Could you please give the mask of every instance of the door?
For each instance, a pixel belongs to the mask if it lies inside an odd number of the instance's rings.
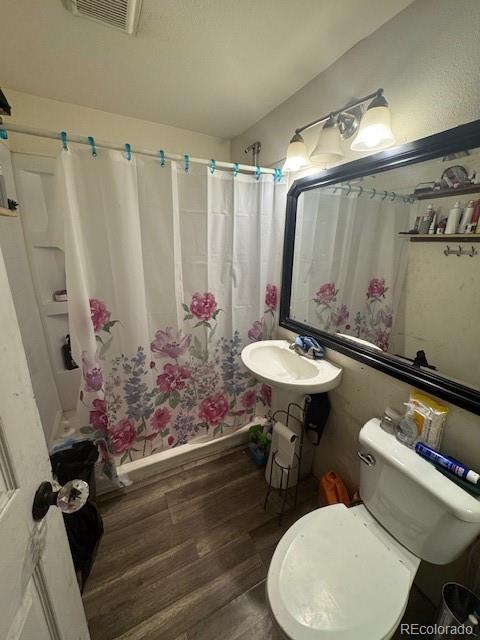
[[[70,554],[61,512],[54,506],[40,522],[33,522],[32,505],[36,490],[43,481],[51,481],[51,473],[45,439],[34,397],[2,254],[0,253],[0,520],[0,639],[8,640],[88,640],[89,635],[81,599]]]

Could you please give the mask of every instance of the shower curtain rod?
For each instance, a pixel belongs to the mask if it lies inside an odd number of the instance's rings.
[[[63,142],[61,133],[50,130],[45,130],[18,124],[2,122],[0,117],[0,133],[2,129],[6,131],[39,137],[58,140]],[[214,160],[214,168],[222,168],[253,172],[259,171],[264,174],[279,175],[277,170],[269,168]],[[201,164],[208,166],[212,166],[212,160],[181,155],[168,153],[165,152],[164,156],[165,160],[172,160],[184,162],[186,157],[189,163]],[[95,138],[94,143],[95,147],[115,150],[126,152],[126,145],[118,145],[108,142],[98,141]],[[92,145],[88,138],[89,137],[76,135],[68,134],[66,143],[70,142],[87,145]],[[132,148],[131,151],[138,154],[151,157],[159,158],[160,150],[156,151]]]

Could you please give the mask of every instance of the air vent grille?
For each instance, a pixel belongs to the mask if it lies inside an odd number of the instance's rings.
[[[64,0],[66,7],[75,15],[97,21],[130,34],[135,33],[137,27],[141,6],[141,0]]]

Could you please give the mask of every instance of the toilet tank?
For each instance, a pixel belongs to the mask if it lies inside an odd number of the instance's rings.
[[[480,501],[466,492],[443,475],[431,464],[380,428],[380,420],[372,419],[361,429],[359,439],[359,454],[363,454],[360,476],[360,494],[366,508],[387,531],[417,557],[435,564],[446,564],[458,557],[480,532]]]

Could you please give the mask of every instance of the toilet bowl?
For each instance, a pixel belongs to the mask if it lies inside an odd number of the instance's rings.
[[[318,509],[297,521],[282,538],[274,553],[267,577],[267,601],[278,630],[286,640],[307,640],[327,638],[333,640],[381,640],[390,638],[394,633],[405,611],[411,586],[420,561],[379,526],[363,506],[350,509],[341,504]]]
[[[350,509],[341,504],[319,508],[297,521],[282,537],[271,560],[266,583],[267,602],[276,628],[285,640],[387,640],[394,635],[406,608],[411,587],[421,559],[438,564],[445,564],[456,558],[480,532],[480,502],[451,482],[431,465],[381,429],[377,419],[371,419],[360,431],[360,494],[364,504]]]

